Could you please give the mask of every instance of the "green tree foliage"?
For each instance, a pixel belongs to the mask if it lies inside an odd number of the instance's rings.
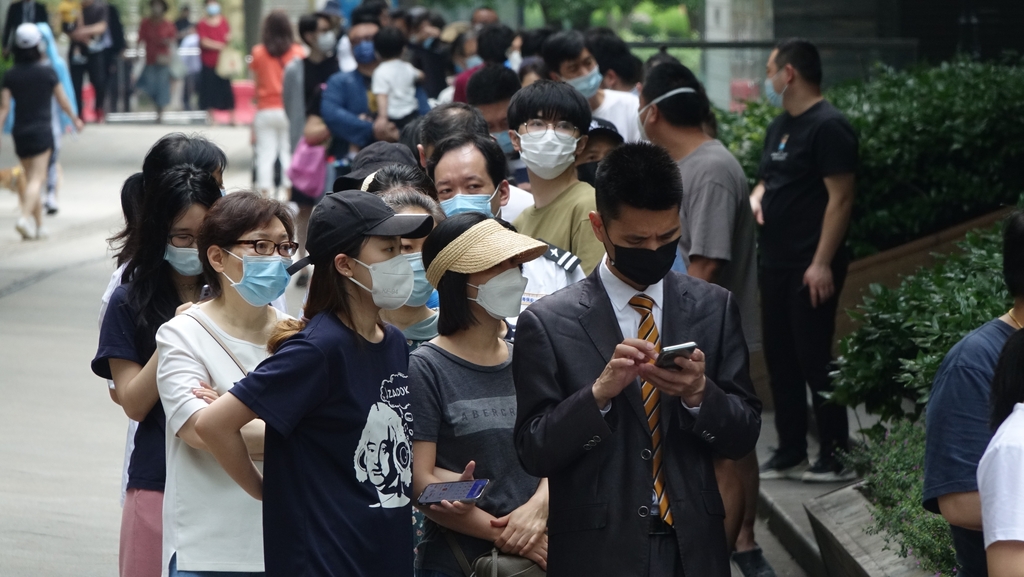
[[[825,95],[850,121],[860,136],[860,166],[857,176],[857,196],[848,239],[856,257],[864,256],[926,236],[1014,202],[1024,186],[1024,98],[1024,66],[959,61],[906,72],[880,68],[869,82],[836,87]],[[766,127],[779,111],[762,102],[750,104],[744,114],[719,113],[720,137],[739,158],[751,182],[755,180]]]

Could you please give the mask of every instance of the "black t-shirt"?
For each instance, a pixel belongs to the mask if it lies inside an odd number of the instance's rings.
[[[112,378],[109,363],[109,359],[121,359],[145,365],[155,351],[155,340],[147,346],[147,350],[138,350],[135,343],[136,321],[137,315],[128,304],[127,299],[131,284],[120,285],[112,294],[101,326],[98,350],[91,364],[92,371],[98,376],[108,379]],[[129,463],[127,487],[163,492],[166,476],[165,443],[165,417],[162,404],[158,401],[139,425],[135,437],[135,446]]]
[[[54,68],[38,62],[31,64],[17,64],[4,74],[2,86],[10,91],[15,103],[13,133],[16,134],[39,131],[48,132],[52,130],[51,125],[52,118],[51,105],[54,89],[59,81]]]
[[[381,343],[365,342],[332,313],[321,313],[229,391],[266,422],[263,498],[265,564],[267,575],[360,577],[411,576],[413,568],[412,517],[409,492],[412,480],[411,445],[413,425],[408,380],[408,346],[400,330],[388,325]]]
[[[311,62],[309,58],[303,59],[304,99],[306,106],[307,115],[312,114],[319,115],[322,87],[333,74],[339,72],[339,66],[337,58],[329,57],[318,63]]]
[[[852,127],[842,114],[824,99],[795,118],[785,112],[773,120],[768,129],[758,174],[765,184],[765,192],[762,202],[764,222],[761,233],[761,264],[770,268],[793,268],[810,266],[821,235],[823,218],[828,201],[828,194],[823,178],[830,176],[855,172],[858,161],[858,139]]]

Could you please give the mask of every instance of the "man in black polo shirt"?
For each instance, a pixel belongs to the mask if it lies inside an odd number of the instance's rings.
[[[761,479],[790,478],[821,482],[852,479],[853,475],[836,460],[835,450],[848,448],[848,424],[846,408],[827,402],[821,394],[831,389],[830,370],[837,304],[850,260],[844,245],[855,193],[855,172],[858,160],[858,139],[847,119],[821,96],[822,65],[816,46],[804,40],[793,39],[780,42],[768,58],[765,88],[769,100],[785,110],[768,127],[759,173],[762,180],[751,193],[751,206],[762,229],[760,276],[764,348],[775,406],[779,446],[773,457],[761,467]],[[805,384],[810,386],[821,446],[819,459],[807,469],[807,417]]]

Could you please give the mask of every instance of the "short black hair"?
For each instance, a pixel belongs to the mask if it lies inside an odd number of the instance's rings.
[[[375,35],[373,40],[374,48],[380,56],[382,60],[388,60],[400,57],[405,47],[406,41],[405,37],[402,31],[396,27],[389,26],[380,29]]]
[[[515,37],[515,33],[509,26],[499,23],[484,26],[477,35],[477,53],[485,63],[496,64],[503,64],[507,58],[507,53]]]
[[[349,27],[352,27],[360,24],[364,24],[368,23],[380,26],[380,16],[381,10],[377,7],[366,4],[363,4],[353,9],[351,14]]]
[[[1018,329],[1006,342],[1003,347],[997,364],[991,386],[990,399],[990,427],[993,432],[1008,418],[1018,403],[1024,402],[1024,355],[1024,331]]]
[[[799,38],[791,38],[780,41],[775,48],[777,52],[775,58],[776,67],[780,69],[789,64],[798,72],[803,79],[816,86],[820,86],[822,81],[822,66],[819,52],[814,44],[807,40]]]
[[[647,59],[643,66],[643,72],[645,79],[647,75],[649,75],[651,70],[660,65],[666,63],[672,63],[681,64],[681,62],[674,56],[668,52],[667,46],[661,46],[658,51]]]
[[[452,133],[465,132],[485,135],[489,135],[487,122],[479,110],[465,103],[455,102],[441,105],[429,111],[420,123],[419,144],[425,147],[435,146],[441,140]]]
[[[368,192],[379,194],[395,189],[404,188],[414,189],[420,194],[436,201],[437,193],[433,183],[421,168],[404,164],[392,164],[383,167],[376,171],[373,178],[367,187]]]
[[[468,145],[474,146],[481,154],[485,160],[487,173],[495,187],[507,179],[508,171],[507,160],[501,148],[494,139],[487,135],[467,133],[459,133],[445,138],[438,143],[427,163],[427,174],[432,181],[436,182],[435,175],[435,169],[443,157],[448,153]]]
[[[439,300],[438,333],[443,336],[451,335],[474,325],[477,321],[470,308],[466,289],[469,277],[468,273],[460,273],[449,270],[443,273],[437,285]],[[477,224],[489,218],[485,215],[477,212],[467,212],[450,217],[439,223],[425,239],[422,250],[423,264],[428,269],[439,253],[462,234]]]
[[[545,40],[542,47],[542,55],[546,66],[552,73],[559,73],[561,63],[578,58],[586,47],[583,34],[576,30],[568,30],[555,33]]]
[[[679,93],[662,100],[656,104],[660,113],[672,126],[689,127],[700,127],[711,114],[710,102],[704,88],[693,72],[682,64],[667,62],[652,69],[648,75],[642,89],[642,95],[648,104],[657,98],[673,90],[686,87],[694,89],[696,93]]]
[[[606,222],[618,218],[622,205],[644,210],[661,211],[681,207],[683,187],[678,167],[665,149],[647,142],[623,144],[611,152],[598,167],[595,182],[595,198],[597,211]]]
[[[520,51],[521,55],[524,59],[532,56],[541,56],[542,51],[542,47],[547,38],[556,33],[557,29],[552,26],[545,26],[538,28],[525,30],[521,30],[519,34],[522,42]]]
[[[509,127],[516,131],[523,123],[538,117],[545,119],[571,122],[580,130],[580,137],[588,133],[592,118],[590,107],[587,101],[576,89],[565,83],[542,79],[516,92],[511,101],[508,112]]]
[[[1011,295],[1016,298],[1024,296],[1024,212],[1018,211],[1008,217],[1005,222],[1003,233],[1003,273],[1004,281]]]
[[[306,39],[305,34],[310,33],[315,33],[318,29],[320,19],[322,18],[327,19],[326,15],[314,13],[312,14],[304,14],[299,18],[297,27],[299,38],[306,44],[311,47],[314,46]]]
[[[12,47],[13,60],[15,63],[28,64],[34,63],[40,61],[42,57],[42,53],[38,50],[38,45],[27,48],[23,48],[16,45]]]
[[[542,79],[546,79],[549,77],[547,68],[544,63],[543,59],[538,56],[525,57],[520,67],[518,76],[521,84],[529,73],[533,73]]]
[[[605,70],[613,70],[622,82],[629,85],[634,85],[643,81],[643,62],[637,57],[631,53],[627,53],[610,57]]]
[[[585,46],[597,62],[602,74],[606,73],[610,66],[613,59],[630,53],[628,46],[612,29],[605,27],[593,27],[584,34]]]
[[[466,94],[468,103],[473,106],[487,105],[510,100],[514,94],[520,90],[521,84],[517,72],[499,64],[489,64],[472,75],[467,85]]]

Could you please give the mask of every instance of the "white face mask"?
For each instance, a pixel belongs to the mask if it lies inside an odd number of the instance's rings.
[[[478,303],[489,315],[496,319],[519,316],[521,309],[522,299],[529,281],[522,274],[517,266],[501,273],[479,286],[468,284],[478,290],[476,299],[470,298],[468,300]]]
[[[572,166],[575,161],[575,155],[578,139],[557,134],[554,130],[549,129],[540,134],[533,134],[529,133],[520,135],[520,145],[521,157],[529,170],[542,179],[549,180],[556,178]]]
[[[365,286],[353,278],[349,278],[353,283],[370,293],[375,304],[382,309],[393,310],[402,307],[408,300],[413,292],[414,284],[414,272],[409,261],[405,256],[400,254],[388,260],[368,265],[356,259],[352,259],[368,269],[371,275],[372,289]]]
[[[327,32],[320,33],[317,38],[317,46],[320,51],[326,54],[332,54],[336,49],[337,43],[337,39],[333,31],[325,31]]]
[[[657,104],[667,98],[678,94],[689,93],[696,93],[695,89],[688,87],[683,87],[668,92],[656,98],[638,111],[637,121],[642,140],[649,140],[645,130],[643,114],[649,108],[653,105]]]

